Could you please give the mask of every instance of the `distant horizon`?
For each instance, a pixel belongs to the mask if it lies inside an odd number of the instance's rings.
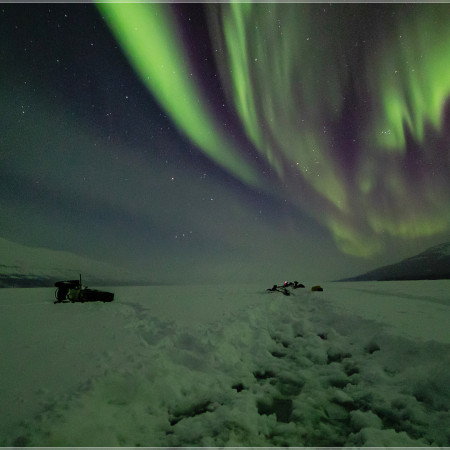
[[[87,269],[82,271],[66,268],[72,264],[69,258],[66,262],[63,257],[61,267],[54,267],[48,271],[60,271],[60,275],[47,273],[39,265],[39,260],[34,268],[29,267],[28,272],[19,265],[15,264],[0,264],[0,288],[15,287],[53,287],[54,283],[61,280],[62,274],[73,273],[72,278],[69,276],[63,279],[78,279],[81,273],[83,282],[87,277],[87,282],[99,286],[167,286],[236,284],[259,284],[263,281],[259,279],[251,279],[235,281],[230,279],[217,281],[210,280],[153,280],[146,278],[145,274],[124,273],[117,267],[115,268],[121,276],[118,278],[106,273],[102,275],[95,272],[95,264],[103,264],[99,262],[85,260],[85,263],[94,263],[94,269]],[[446,275],[429,273],[424,275],[419,273],[424,263],[419,263],[419,268],[413,270],[419,270],[418,274],[413,272],[408,274],[385,273],[387,268],[401,267],[401,263],[417,256],[418,255],[410,255],[405,259],[375,268],[366,272],[354,273],[347,277],[331,279],[323,278],[316,274],[312,277],[298,277],[290,278],[282,277],[277,281],[266,280],[269,287],[287,280],[303,282],[312,279],[323,282],[338,282],[375,280],[380,277],[379,281],[400,280],[437,280],[450,278],[450,274]],[[41,248],[29,248],[33,253],[33,259],[37,259],[35,251],[42,251],[43,259],[51,257],[52,251]],[[17,251],[8,257],[17,258],[23,261],[27,261],[26,246],[20,246],[21,250],[26,252],[19,255]],[[450,241],[429,247],[418,254],[426,253],[430,250],[445,246],[450,246]],[[2,245],[5,246],[5,240],[0,238],[0,255],[2,251]],[[71,254],[65,252],[56,252],[53,254],[62,255],[67,257]],[[442,263],[437,260],[437,270],[442,271]],[[10,273],[1,273],[8,269]],[[15,244],[9,241],[10,246]],[[78,259],[78,255],[73,255]]]

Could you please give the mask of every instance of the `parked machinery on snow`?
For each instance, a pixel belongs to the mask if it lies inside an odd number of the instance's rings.
[[[60,281],[55,283],[56,288],[55,295],[56,299],[54,303],[74,302],[91,302],[95,301],[110,302],[114,300],[114,293],[107,292],[88,288],[88,287],[82,285],[81,278],[81,273],[79,280]]]

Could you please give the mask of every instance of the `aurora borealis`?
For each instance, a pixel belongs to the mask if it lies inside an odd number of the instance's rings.
[[[14,219],[4,219],[7,238],[31,242],[27,220],[39,216],[45,229],[53,230],[55,223],[71,228],[66,242],[58,230],[58,246],[77,247],[83,230],[90,230],[80,251],[92,254],[92,245],[114,260],[132,252],[139,264],[160,254],[162,271],[179,273],[187,263],[191,267],[232,267],[242,253],[246,268],[255,263],[255,272],[271,273],[270,261],[284,269],[298,263],[299,268],[329,266],[324,272],[336,276],[381,262],[389,262],[450,238],[450,7],[446,4],[181,4],[104,4],[96,5],[4,5],[2,14],[3,28],[2,60],[9,67],[3,75],[1,118],[8,133],[2,138],[3,206],[15,211]],[[72,223],[61,204],[76,206],[76,220]],[[50,234],[39,232],[35,243],[50,246]],[[117,251],[106,250],[108,237],[118,241]],[[38,12],[35,24],[23,17],[33,9]],[[33,203],[27,201],[38,180],[42,195],[32,193]],[[19,40],[7,42],[8,33],[20,34]],[[52,40],[57,32],[65,38]]]

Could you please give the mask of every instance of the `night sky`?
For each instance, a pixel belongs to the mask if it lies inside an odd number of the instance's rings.
[[[68,4],[5,4],[0,6],[0,123],[0,237],[22,244],[72,252],[140,272],[154,282],[182,282],[254,281],[272,284],[283,280],[332,279],[354,275],[414,254],[450,238],[450,4],[301,4]]]

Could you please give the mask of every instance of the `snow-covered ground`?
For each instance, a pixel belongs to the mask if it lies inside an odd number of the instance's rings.
[[[323,293],[298,288],[290,296],[265,292],[266,286],[173,286],[112,288],[116,295],[114,303],[53,304],[53,289],[0,289],[0,353],[2,357],[0,368],[0,444],[6,446],[310,446],[450,446],[450,327],[450,280],[440,281],[325,283]]]

